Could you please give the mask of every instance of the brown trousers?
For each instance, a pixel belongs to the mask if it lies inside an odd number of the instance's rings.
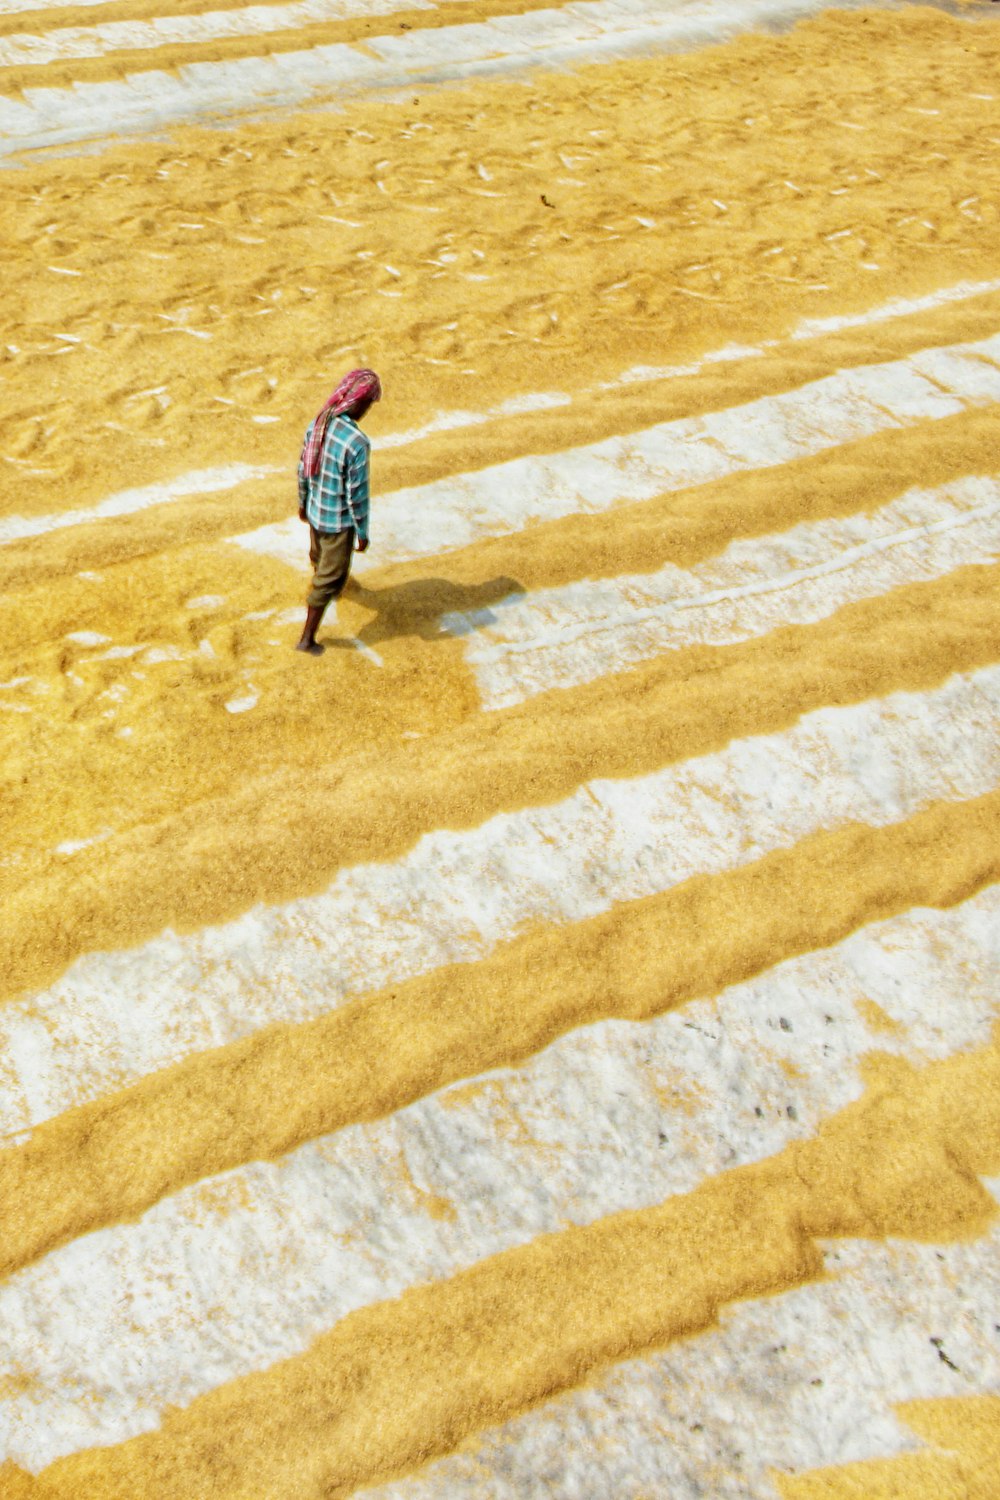
[[[310,526],[310,560],[314,570],[313,582],[307,601],[308,607],[325,609],[328,604],[340,596],[349,577],[355,532],[351,528],[335,533],[320,533]]]

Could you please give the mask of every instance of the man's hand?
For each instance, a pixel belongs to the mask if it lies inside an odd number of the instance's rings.
[[[369,539],[362,539],[359,537],[356,538],[356,549],[359,553],[363,553],[368,549],[369,543]]]
[[[307,513],[305,507],[300,506],[298,510],[298,517],[300,521],[307,522]]]

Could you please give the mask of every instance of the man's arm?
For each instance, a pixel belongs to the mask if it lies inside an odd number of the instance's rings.
[[[298,510],[299,520],[307,521],[306,509],[309,497],[309,485],[304,473],[303,459],[300,454],[297,470],[298,496]],[[307,442],[311,431],[311,424],[306,433],[305,442]]]
[[[352,445],[348,455],[345,472],[347,505],[351,515],[357,539],[357,549],[360,553],[367,549],[369,542],[370,495],[369,488],[369,460],[367,443],[362,440]]]

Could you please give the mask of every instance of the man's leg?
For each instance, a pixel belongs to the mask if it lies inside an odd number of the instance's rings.
[[[340,596],[349,576],[353,546],[353,532],[349,530],[333,534],[320,534],[310,528],[310,556],[314,569],[313,585],[307,599],[307,612],[302,634],[296,649],[313,654],[320,654],[322,648],[316,644],[315,635],[328,604]]]
[[[296,650],[316,655],[322,654],[322,648],[315,642],[315,634],[322,620],[325,609],[308,605],[302,634],[296,645]]]
[[[315,642],[315,635],[323,616],[325,605],[314,606],[309,602],[301,637],[295,649],[312,654],[321,654]],[[320,534],[310,524],[309,531],[310,543],[309,550],[310,561],[314,574],[310,600],[317,591],[320,583],[319,572],[322,551]]]

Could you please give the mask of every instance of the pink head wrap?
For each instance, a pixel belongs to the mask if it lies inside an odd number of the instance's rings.
[[[333,417],[344,413],[364,401],[378,401],[381,396],[381,386],[379,378],[373,370],[363,368],[353,370],[341,380],[315,419],[311,434],[303,449],[302,460],[304,475],[308,478],[314,477],[319,471],[323,447],[329,422]]]

